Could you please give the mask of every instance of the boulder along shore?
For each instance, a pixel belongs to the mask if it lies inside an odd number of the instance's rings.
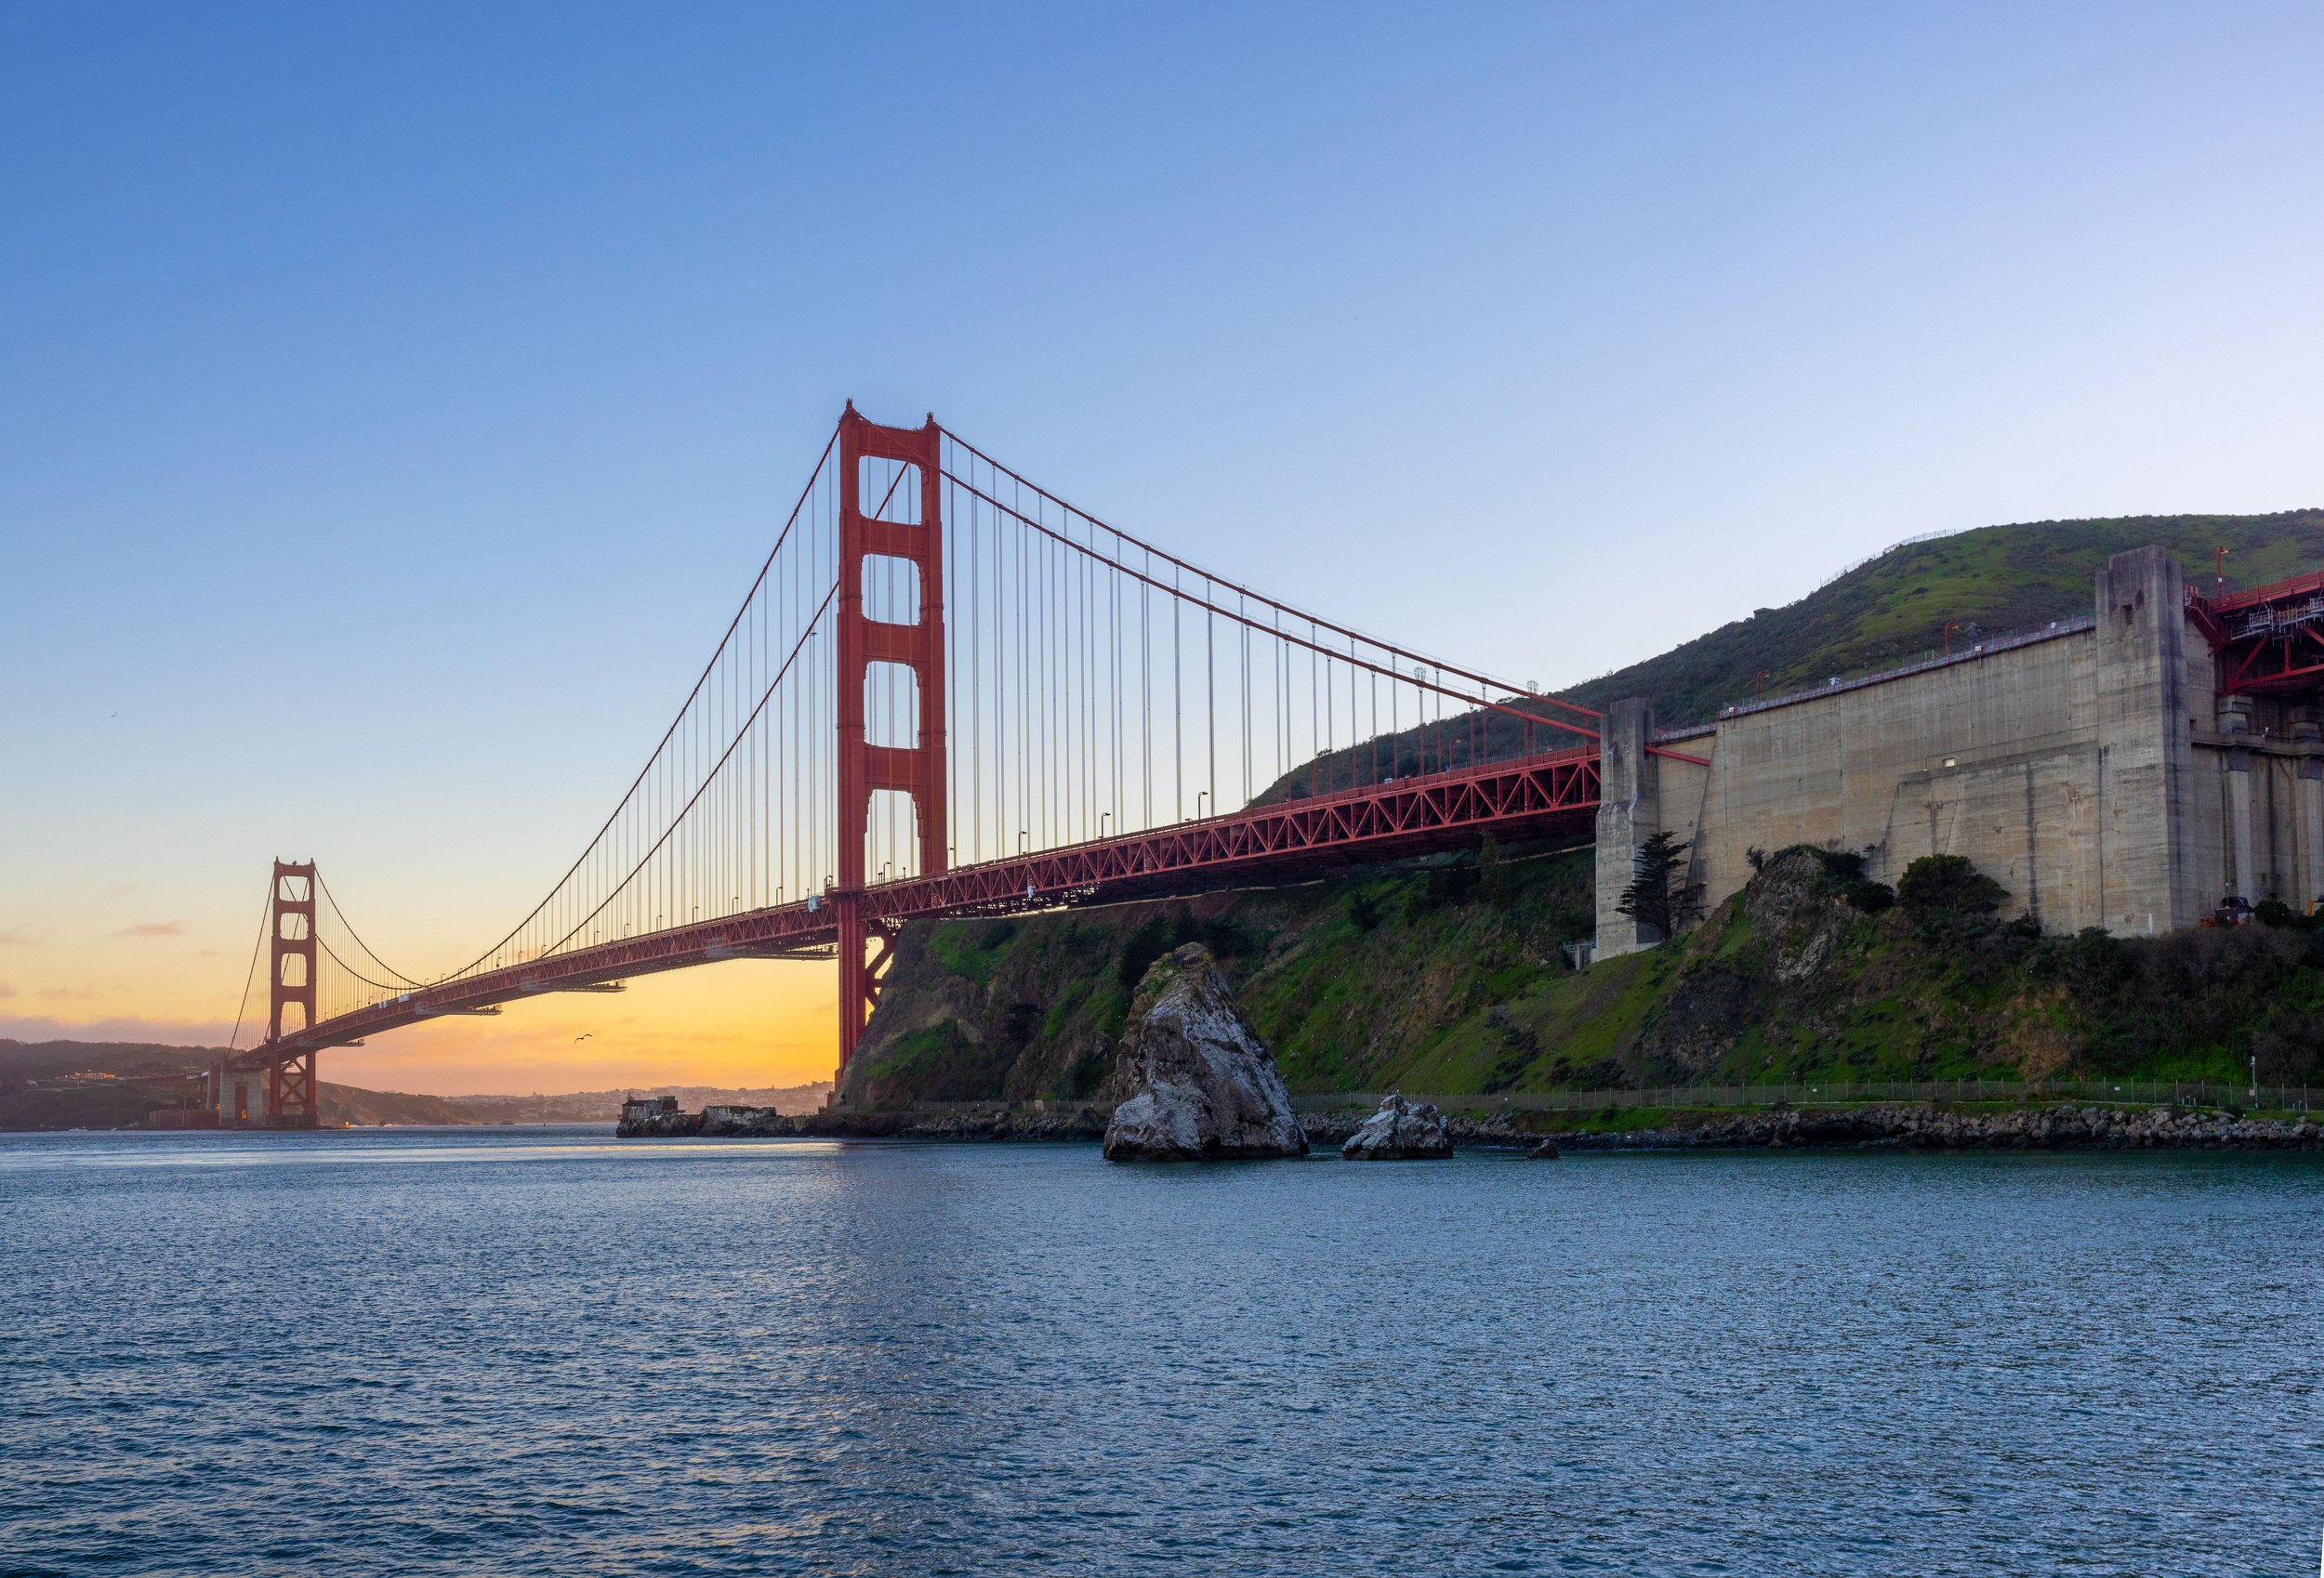
[[[1843,1109],[1791,1109],[1739,1113],[1730,1111],[1670,1112],[1658,1126],[1624,1130],[1567,1129],[1539,1120],[1552,1115],[1445,1115],[1447,1132],[1457,1146],[1522,1149],[1552,1137],[1565,1151],[1698,1149],[1882,1148],[1940,1150],[2191,1150],[2324,1151],[2324,1128],[2313,1120],[2243,1118],[2227,1111],[2066,1105],[1997,1111],[1957,1111],[1927,1105],[1901,1103]],[[714,1107],[699,1113],[672,1112],[622,1124],[620,1137],[799,1137],[966,1141],[1099,1141],[1104,1137],[1109,1113],[1095,1106],[1061,1112],[820,1112],[789,1116],[768,1109]],[[1301,1124],[1312,1144],[1337,1145],[1352,1137],[1371,1112],[1353,1110],[1301,1114]]]

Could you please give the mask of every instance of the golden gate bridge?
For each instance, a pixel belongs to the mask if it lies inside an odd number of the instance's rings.
[[[352,928],[312,861],[275,863],[232,1049],[213,1072],[208,1099],[220,1123],[301,1126],[317,1121],[316,1056],[432,1017],[489,1014],[535,993],[617,991],[625,979],[733,958],[837,958],[841,1070],[861,1038],[903,923],[1213,890],[1383,860],[1574,834],[1591,825],[1600,794],[1598,713],[1353,629],[1197,567],[1069,504],[935,423],[903,428],[870,423],[849,404],[718,647],[631,784],[576,859],[533,910],[462,967],[425,980],[391,967]],[[264,1033],[257,1033],[259,963],[264,962]]]

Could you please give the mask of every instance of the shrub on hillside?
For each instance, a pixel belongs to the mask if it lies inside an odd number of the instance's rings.
[[[1856,909],[1867,914],[1878,914],[1891,908],[1895,901],[1895,891],[1884,884],[1864,879],[1848,883],[1843,890],[1848,902]]]
[[[1918,858],[1909,864],[1896,886],[1896,901],[1919,916],[1989,916],[2008,892],[1998,881],[1979,871],[1972,861],[1959,855],[1930,855]]]
[[[1816,849],[1816,853],[1823,866],[1826,875],[1832,880],[1844,886],[1865,880],[1865,858],[1862,853],[1852,850]]]
[[[2113,989],[2130,976],[2133,967],[2121,940],[2104,927],[2093,926],[2082,929],[2063,947],[2063,972],[2070,988],[2080,994],[2091,997]]]

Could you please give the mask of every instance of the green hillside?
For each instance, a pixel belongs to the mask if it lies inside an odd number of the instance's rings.
[[[1591,864],[1587,852],[1423,861],[1292,888],[1001,920],[959,920],[908,927],[882,999],[841,1096],[849,1105],[1088,1097],[1103,1093],[1135,981],[1155,956],[1184,940],[1208,941],[1295,1091],[1406,1089],[1437,1095],[1675,1085],[2087,1076],[2233,1081],[2256,1053],[2265,1083],[2324,1083],[2324,934],[2257,927],[2123,942],[2101,935],[2049,939],[1996,913],[1856,909],[1821,855],[1802,849],[1779,858],[1679,943],[1573,971],[1558,945],[1590,933]]]
[[[1761,609],[1652,659],[1558,690],[1562,698],[1599,710],[1631,695],[1651,698],[1662,729],[1710,722],[1725,704],[1916,661],[1941,649],[1948,625],[1958,625],[1953,644],[2092,611],[2094,573],[2109,555],[2157,543],[2171,550],[2191,575],[2209,571],[2215,547],[2225,546],[2228,586],[2259,585],[2324,566],[2324,508],[2256,516],[2198,515],[2035,522],[1987,527],[1893,548],[1781,609]],[[1327,756],[1287,775],[1259,797],[1266,802],[1370,782],[1377,775],[1406,776],[1555,744],[1558,735],[1544,729],[1521,741],[1525,726],[1501,713],[1407,730]],[[1518,704],[1547,717],[1572,717],[1542,704]]]

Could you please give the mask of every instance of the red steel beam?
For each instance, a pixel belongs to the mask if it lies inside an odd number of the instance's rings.
[[[870,887],[852,896],[867,923],[1001,913],[1198,892],[1473,846],[1487,833],[1514,840],[1572,835],[1592,824],[1599,797],[1599,755],[1593,745],[1359,787]],[[265,1067],[440,1015],[487,1006],[560,985],[594,983],[739,957],[825,957],[839,939],[840,909],[830,896],[581,948],[389,998],[239,1055],[237,1067]]]

